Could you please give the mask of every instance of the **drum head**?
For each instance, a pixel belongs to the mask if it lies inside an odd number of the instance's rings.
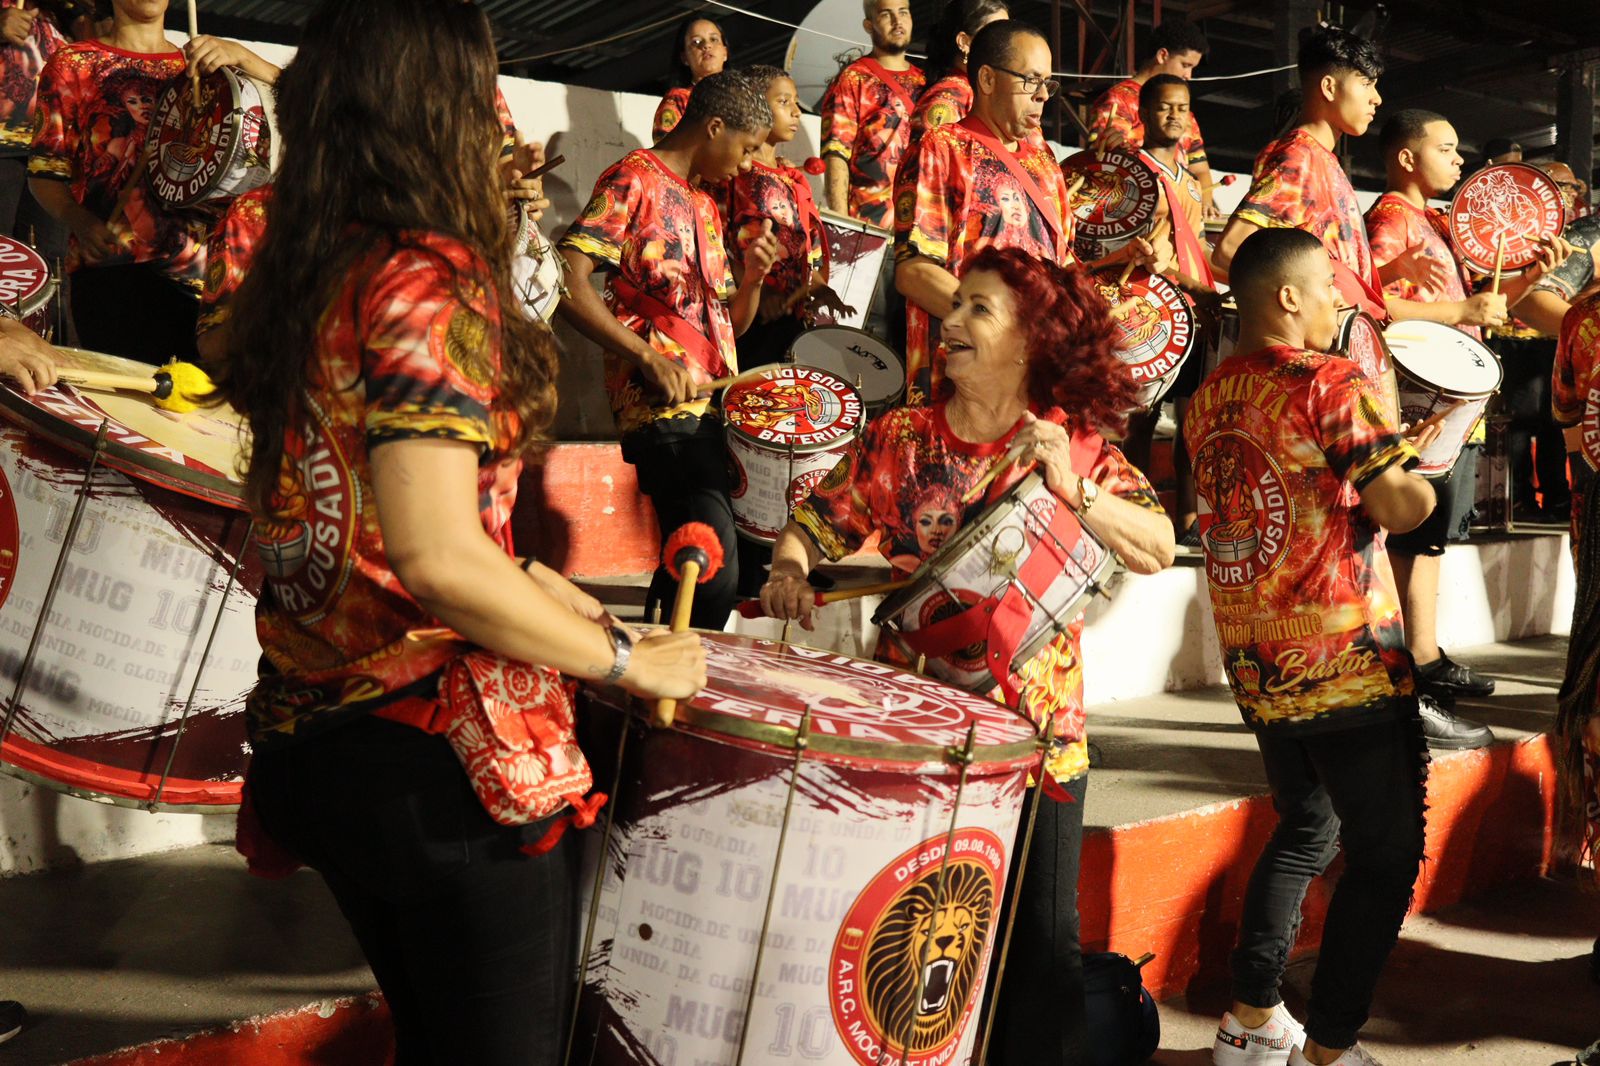
[[[18,319],[26,319],[54,295],[55,285],[48,265],[42,256],[32,248],[9,237],[0,235],[0,304],[5,312]]]
[[[1567,219],[1559,187],[1545,172],[1529,164],[1511,163],[1485,168],[1465,180],[1452,200],[1448,223],[1456,250],[1466,264],[1479,273],[1492,274],[1500,257],[1500,241],[1504,237],[1502,272],[1518,272],[1536,263],[1539,241],[1560,235]]]
[[[1129,368],[1140,391],[1141,408],[1155,403],[1171,386],[1185,360],[1192,354],[1200,336],[1193,304],[1177,285],[1165,277],[1138,268],[1119,286],[1120,268],[1109,268],[1095,274],[1096,284],[1112,308],[1118,334],[1117,355]]]
[[[801,453],[827,449],[857,434],[866,418],[860,394],[853,385],[833,373],[811,366],[767,367],[727,387],[723,399],[723,418],[729,432],[768,449]]]
[[[857,386],[867,407],[876,410],[891,405],[903,396],[906,384],[904,361],[886,342],[862,330],[846,327],[825,327],[808,330],[796,339],[786,355],[786,362],[824,369]]]
[[[1069,186],[1081,175],[1085,182],[1072,197],[1072,211],[1076,215],[1076,237],[1103,245],[1114,242],[1125,242],[1146,232],[1153,222],[1160,205],[1161,187],[1158,174],[1134,154],[1120,151],[1109,151],[1098,157],[1092,151],[1082,151],[1068,158],[1062,166]]]
[[[189,78],[175,79],[161,94],[146,137],[146,151],[149,155],[148,184],[158,201],[174,208],[191,207],[214,199],[231,198],[269,180],[278,155],[272,88],[232,68],[223,67],[200,79],[200,103],[195,105],[193,84]]]
[[[1461,398],[1475,398],[1489,395],[1500,388],[1503,373],[1499,358],[1482,343],[1453,327],[1428,321],[1401,321],[1393,324],[1385,331],[1383,339],[1400,373],[1423,389]]]
[[[248,448],[248,437],[241,417],[225,404],[181,414],[161,410],[147,394],[127,392],[104,392],[59,385],[28,397],[7,383],[0,390],[0,416],[83,457],[93,453],[100,425],[107,424],[102,464],[141,480],[226,507],[243,510],[240,462]],[[150,377],[158,368],[112,355],[58,347],[57,354],[66,366]]]

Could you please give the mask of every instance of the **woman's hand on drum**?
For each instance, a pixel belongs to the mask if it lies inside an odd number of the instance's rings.
[[[813,616],[816,604],[816,592],[804,575],[790,571],[774,569],[760,591],[760,600],[764,611],[769,617],[799,622],[802,628],[810,632],[814,627]]]
[[[1504,293],[1481,292],[1474,295],[1464,301],[1460,325],[1497,327],[1504,324],[1508,317],[1507,302]]]
[[[24,325],[14,319],[0,318],[0,375],[15,381],[25,394],[31,394],[51,386],[56,380],[56,357],[54,349]]]
[[[1072,468],[1070,440],[1064,428],[1052,422],[1040,420],[1029,411],[1024,416],[1026,423],[1013,440],[1010,451],[1018,455],[1018,463],[1023,467],[1036,463],[1044,475],[1047,487],[1070,506],[1076,508],[1082,505],[1081,478]]]
[[[657,352],[653,352],[650,356],[641,360],[640,368],[651,385],[662,394],[666,406],[674,406],[694,400],[698,392],[698,387],[689,371],[671,359]]]
[[[707,677],[705,653],[698,635],[692,632],[675,633],[662,629],[648,632],[636,641],[625,672],[619,683],[627,692],[646,698],[690,699],[705,687]]]

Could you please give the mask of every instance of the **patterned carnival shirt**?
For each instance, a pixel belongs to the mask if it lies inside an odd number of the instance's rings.
[[[934,82],[925,89],[919,98],[912,118],[911,151],[928,130],[961,121],[971,112],[974,99],[974,92],[966,72],[954,72]]]
[[[67,42],[52,13],[34,6],[36,17],[27,42],[22,45],[0,42],[0,156],[28,155],[37,126],[36,106],[39,78],[48,60]],[[0,11],[23,7],[26,0],[0,0]]]
[[[1162,178],[1163,193],[1147,238],[1158,249],[1165,249],[1172,259],[1173,268],[1198,281],[1215,283],[1208,261],[1209,247],[1203,243],[1204,213],[1201,185],[1186,165],[1186,160],[1181,150],[1176,152],[1173,166],[1169,167],[1154,156],[1141,150],[1138,156]],[[1175,230],[1175,220],[1179,220],[1193,241],[1181,240]],[[1201,261],[1185,261],[1189,258],[1181,253],[1184,248],[1190,249]]]
[[[1142,84],[1132,79],[1126,79],[1111,86],[1092,104],[1088,123],[1091,134],[1098,136],[1110,130],[1121,132],[1127,146],[1135,149],[1143,146],[1144,128],[1139,110],[1139,100]],[[1196,115],[1191,109],[1190,131],[1179,141],[1179,150],[1183,152],[1191,166],[1199,166],[1207,162],[1205,147]]]
[[[1256,158],[1252,185],[1233,215],[1262,228],[1299,228],[1320,239],[1332,260],[1341,264],[1369,286],[1374,295],[1383,292],[1356,193],[1336,156],[1307,132],[1297,127],[1262,150]]]
[[[1017,248],[1065,266],[1073,261],[1070,249],[1074,225],[1065,180],[1047,144],[1036,134],[1010,153],[976,114],[927,132],[905,164],[896,183],[895,261],[923,256],[960,278],[968,262],[986,248]],[[906,356],[908,381],[907,403],[915,405],[936,396],[942,377],[938,320],[908,300]]]
[[[912,112],[925,81],[924,73],[914,65],[903,71],[889,71],[867,56],[846,67],[831,83],[819,107],[822,118],[822,155],[843,158],[849,165],[848,211],[851,216],[884,229],[890,225],[891,199],[898,170],[910,144]]]
[[[775,168],[756,161],[748,172],[737,175],[731,183],[729,229],[733,238],[732,256],[741,263],[746,249],[759,237],[765,221],[772,221],[772,232],[780,247],[780,255],[764,280],[765,285],[786,296],[801,290],[821,265],[827,240],[806,173],[781,158]]]
[[[1385,285],[1383,291],[1386,296],[1427,303],[1463,301],[1469,295],[1462,266],[1454,252],[1449,235],[1448,223],[1444,212],[1432,207],[1419,208],[1394,192],[1386,192],[1373,203],[1363,218],[1375,265],[1382,268],[1411,247],[1421,244],[1427,257],[1444,265],[1448,273],[1442,285],[1421,285],[1409,278],[1397,278]],[[1464,332],[1476,338],[1482,337],[1479,327],[1457,326]]]
[[[1566,430],[1567,451],[1578,453],[1591,472],[1600,470],[1600,290],[1573,304],[1564,315],[1557,344],[1552,374],[1551,408],[1555,422]],[[1592,491],[1591,478],[1575,477],[1569,518],[1570,542],[1573,558],[1579,559],[1586,493]]]
[[[268,208],[273,194],[273,185],[269,183],[242,194],[234,199],[211,233],[206,252],[207,269],[197,328],[197,334],[203,334],[222,326],[229,316],[229,305],[242,284],[266,228]]]
[[[310,734],[360,712],[359,702],[415,692],[463,648],[457,640],[408,640],[407,633],[440,625],[404,588],[386,558],[373,491],[370,451],[385,442],[420,438],[462,441],[479,449],[479,506],[485,530],[510,553],[509,523],[522,462],[503,458],[516,424],[492,410],[500,357],[498,307],[487,265],[460,242],[435,233],[404,232],[397,247],[384,241],[352,267],[343,288],[320,320],[304,413],[288,431],[278,487],[268,513],[256,515],[256,545],[267,574],[258,607],[257,628],[267,667],[246,706],[251,737],[258,749]]]
[[[1415,692],[1398,601],[1378,567],[1379,529],[1360,507],[1359,491],[1391,466],[1414,462],[1418,454],[1386,421],[1381,402],[1357,364],[1336,356],[1283,347],[1233,355],[1210,374],[1191,402],[1183,430],[1193,449],[1201,538],[1212,605],[1230,684],[1245,721],[1254,730],[1309,732],[1358,724],[1387,714],[1390,701]]]
[[[651,135],[652,143],[657,142],[680,122],[687,107],[691,93],[691,87],[678,86],[669,89],[660,102],[653,117]]]
[[[963,441],[948,427],[944,402],[926,406],[893,409],[873,420],[859,439],[792,515],[825,556],[835,561],[861,548],[872,532],[880,533],[879,550],[892,565],[896,579],[907,578],[952,536],[1025,476],[1027,471],[1011,467],[971,504],[961,502],[1003,454],[1025,422],[1021,421],[999,440],[980,444]],[[1080,614],[1066,630],[1043,648],[1020,672],[1021,710],[1037,723],[1053,717],[1056,739],[1045,765],[1051,778],[1063,784],[1087,772]],[[1105,490],[1158,513],[1161,507],[1149,481],[1117,448],[1091,431],[1070,427],[1075,455],[1083,451],[1097,456],[1086,475]],[[880,642],[878,658],[904,666],[892,641]],[[1038,416],[1061,425],[1067,421],[1061,409],[1053,409]]]
[[[677,176],[647,148],[630,153],[600,176],[588,206],[559,242],[559,247],[587,254],[607,273],[603,299],[618,320],[657,351],[687,369],[697,382],[707,382],[738,371],[735,336],[727,303],[734,291],[734,281],[724,244],[722,224],[711,196]],[[659,406],[642,373],[631,361],[606,353],[606,385],[621,437],[646,429],[674,435],[692,435],[710,411],[708,397],[669,407]]]
[[[165,85],[184,74],[186,63],[180,51],[145,54],[123,51],[93,40],[60,47],[43,69],[38,90],[39,125],[32,143],[28,176],[69,182],[73,198],[99,219],[109,219],[120,203],[123,207],[109,227],[128,251],[94,265],[135,262],[151,263],[198,294],[202,286],[208,226],[203,219],[165,210],[141,182],[131,182],[142,154],[147,128]],[[75,237],[69,250],[68,271],[81,266]]]

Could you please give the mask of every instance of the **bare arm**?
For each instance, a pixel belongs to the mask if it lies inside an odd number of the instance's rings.
[[[56,354],[53,348],[20,322],[10,318],[0,317],[0,375],[16,382],[23,391],[30,394],[48,387],[56,381]]]
[[[831,211],[841,215],[848,215],[849,166],[845,159],[836,155],[826,155],[825,160],[824,193],[827,206]]]
[[[1477,293],[1465,300],[1430,302],[1407,300],[1395,297],[1385,297],[1385,305],[1394,320],[1421,320],[1454,326],[1499,326],[1507,320],[1505,294]]]
[[[548,592],[541,581],[523,572],[484,531],[478,509],[478,449],[467,442],[416,438],[381,444],[371,451],[374,492],[387,558],[404,587],[422,606],[470,642],[513,659],[548,666],[579,678],[604,679],[615,659],[605,628],[579,615]],[[694,634],[660,634],[639,641],[622,684],[641,695],[687,698],[704,686],[704,655]]]
[[[907,299],[932,316],[942,319],[951,312],[959,282],[947,269],[927,257],[917,255],[896,264],[894,278],[896,290]]]
[[[209,74],[224,66],[236,67],[252,77],[269,84],[275,83],[281,73],[281,68],[267,61],[237,41],[200,34],[185,45],[184,52],[192,68],[199,69],[202,74]]]
[[[584,253],[570,249],[559,249],[569,268],[568,294],[559,304],[558,313],[582,335],[601,347],[639,366],[650,380],[660,388],[669,404],[683,403],[693,398],[696,385],[687,371],[658,353],[636,334],[622,325],[607,307],[590,282],[596,262]]]
[[[1560,335],[1561,322],[1570,306],[1569,302],[1556,293],[1546,289],[1537,289],[1523,297],[1517,305],[1517,317],[1541,334],[1553,337]]]
[[[1229,267],[1233,258],[1243,241],[1262,227],[1233,215],[1226,224],[1217,242],[1212,258],[1213,269],[1219,281],[1226,281]]]
[[[763,585],[760,596],[764,611],[771,617],[800,620],[803,629],[811,630],[815,599],[814,591],[805,579],[821,559],[821,552],[797,523],[790,520],[774,545],[768,581]]]
[[[1422,477],[1406,470],[1398,463],[1391,466],[1360,490],[1362,507],[1371,518],[1386,530],[1397,533],[1407,532],[1421,525],[1433,511],[1437,500],[1433,486]]]
[[[1199,184],[1202,191],[1202,219],[1210,219],[1216,212],[1214,197],[1214,188],[1211,169],[1207,160],[1190,167],[1190,172]]]

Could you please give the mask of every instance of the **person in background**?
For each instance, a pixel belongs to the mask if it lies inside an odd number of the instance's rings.
[[[93,28],[90,12],[68,4],[27,4],[25,0],[0,0],[0,232],[32,246],[53,267],[67,252],[66,228],[38,204],[28,188],[27,161],[37,124],[36,105],[39,77],[47,61],[72,37],[91,35]]]
[[[1003,0],[949,0],[934,28],[927,63],[928,74],[937,79],[928,85],[918,100],[912,120],[912,138],[910,150],[915,151],[916,143],[926,130],[962,120],[972,108],[973,92],[967,70],[967,59],[973,38],[987,23],[1011,17]]]
[[[693,85],[706,76],[722,71],[728,59],[727,43],[720,26],[715,21],[693,13],[680,22],[673,37],[671,85],[658,106],[652,122],[651,141],[656,143],[682,119]]]
[[[872,43],[871,52],[844,68],[831,83],[819,107],[822,118],[822,154],[825,164],[825,198],[828,209],[884,229],[891,225],[891,202],[897,171],[909,147],[916,100],[925,83],[924,72],[905,57],[912,35],[912,16],[908,0],[863,0],[865,29]]]

